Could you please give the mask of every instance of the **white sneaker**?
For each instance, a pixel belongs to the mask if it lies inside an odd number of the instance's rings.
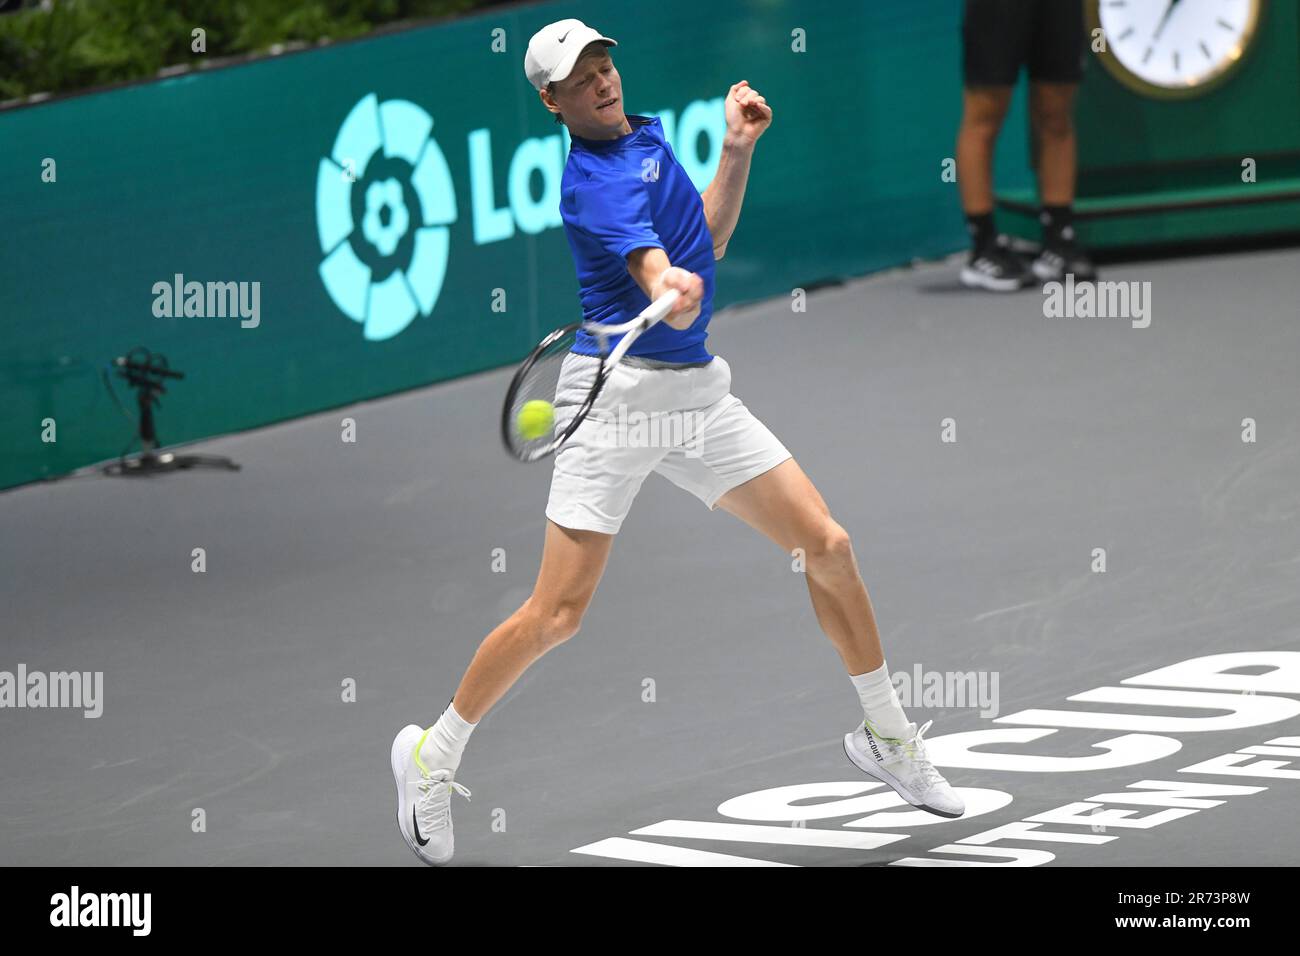
[[[421,860],[432,865],[446,864],[453,857],[454,843],[450,804],[453,791],[469,799],[472,792],[453,780],[454,772],[444,769],[428,770],[422,767],[418,759],[418,748],[427,732],[415,724],[405,726],[396,736],[391,749],[391,765],[398,791],[397,822],[406,843]]]
[[[923,737],[933,721],[928,721],[917,730],[915,723],[909,724],[910,736],[900,739],[884,737],[874,732],[865,720],[863,724],[844,737],[844,748],[847,756],[859,769],[889,785],[911,805],[948,818],[961,817],[965,811],[964,803],[933,765],[926,754]]]

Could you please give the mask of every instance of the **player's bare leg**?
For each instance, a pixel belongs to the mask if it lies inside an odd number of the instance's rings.
[[[919,727],[907,720],[890,681],[870,600],[858,569],[848,533],[833,519],[825,502],[797,463],[791,459],[726,493],[717,504],[767,536],[789,553],[801,548],[805,556],[805,577],[819,624],[836,647],[857,690],[865,717],[863,725],[844,737],[845,753],[857,767],[886,783],[911,804],[949,818],[963,815],[965,805],[930,762],[922,738],[929,724]]]
[[[605,568],[615,536],[595,531],[566,529],[548,520],[541,566],[532,594],[517,611],[488,635],[480,645],[453,698],[455,709],[466,722],[477,723],[531,664],[553,648],[576,634]]]
[[[548,519],[541,566],[533,592],[521,607],[482,641],[451,702],[434,725],[426,730],[412,723],[399,732],[391,747],[391,762],[398,793],[397,822],[407,844],[423,861],[436,865],[450,861],[454,851],[450,801],[453,791],[469,797],[470,791],[454,780],[464,749],[477,722],[502,697],[531,664],[553,648],[576,634],[605,568],[614,536],[594,531],[565,529]]]
[[[840,655],[850,675],[878,669],[883,664],[883,653],[871,602],[859,571],[848,533],[832,517],[822,497],[793,458],[728,492],[716,504],[767,536],[788,553],[801,548],[806,562],[806,581],[819,623]]]

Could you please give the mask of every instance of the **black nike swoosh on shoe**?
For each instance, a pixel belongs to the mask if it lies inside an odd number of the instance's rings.
[[[415,839],[420,846],[424,846],[428,844],[429,840],[421,836],[415,813],[415,809],[413,806],[411,812],[411,817],[415,835]]]

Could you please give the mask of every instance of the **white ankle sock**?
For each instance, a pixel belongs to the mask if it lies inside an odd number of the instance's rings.
[[[907,736],[910,724],[901,706],[887,669],[887,665],[884,661],[878,669],[851,678],[856,688],[867,720],[880,735],[892,738],[903,738]]]
[[[448,769],[454,771],[458,768],[466,743],[477,724],[465,721],[456,711],[452,703],[446,709],[435,724],[429,729],[419,750],[419,759],[426,769]]]

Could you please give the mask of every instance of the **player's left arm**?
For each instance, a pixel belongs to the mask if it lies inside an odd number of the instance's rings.
[[[739,218],[755,143],[771,123],[772,111],[763,97],[743,80],[731,87],[727,95],[724,108],[727,128],[716,174],[702,195],[705,215],[711,235],[716,259],[722,259]]]

